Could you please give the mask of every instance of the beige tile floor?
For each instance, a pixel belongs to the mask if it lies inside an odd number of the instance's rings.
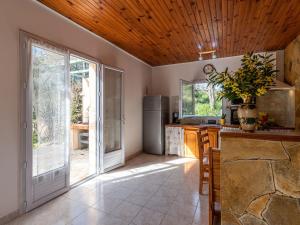
[[[73,189],[67,193],[24,215],[9,223],[9,225],[115,225],[208,225],[208,196],[199,196],[198,191],[198,164],[197,160],[173,157],[157,156],[143,154],[129,161],[125,167],[97,177]]]

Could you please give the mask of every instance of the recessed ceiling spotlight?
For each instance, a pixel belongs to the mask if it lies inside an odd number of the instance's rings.
[[[217,57],[216,53],[214,51],[212,54],[212,59],[216,59]]]
[[[217,46],[217,45],[215,41],[213,41],[212,43],[212,47],[214,50]]]

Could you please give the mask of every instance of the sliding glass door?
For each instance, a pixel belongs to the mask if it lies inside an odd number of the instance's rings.
[[[26,93],[27,97],[26,106],[26,165],[27,169],[26,178],[26,200],[28,205],[27,210],[33,208],[65,190],[68,185],[68,160],[69,138],[69,99],[68,94],[69,84],[68,73],[69,57],[67,51],[30,39],[27,42],[28,54],[30,56],[28,63],[28,78],[26,84]]]
[[[25,32],[21,32],[20,46],[21,53],[22,88],[23,86],[22,99],[23,111],[21,118],[24,128],[22,135],[22,144],[25,150],[23,155],[24,163],[24,198],[25,212],[30,210],[69,190],[71,186],[74,186],[100,173],[114,169],[124,164],[124,146],[123,81],[123,71],[107,66],[102,66],[101,73],[97,61],[68,49],[46,41]]]
[[[22,102],[24,110],[21,118],[24,125],[24,132],[22,136],[22,142],[25,149],[24,154],[24,193],[24,202],[26,212],[65,192],[75,185],[97,174],[99,170],[100,130],[100,114],[99,64],[88,57],[83,56],[65,48],[50,43],[25,32],[21,32],[21,63],[23,94]]]
[[[123,71],[119,70],[119,69],[106,66],[102,66],[102,71],[103,87],[102,85],[103,93],[103,130],[102,135],[103,143],[101,155],[102,167],[102,172],[105,172],[120,166],[124,164],[124,151],[123,128],[124,121],[123,106]]]
[[[76,55],[71,55],[70,59],[71,101],[71,128],[70,143],[71,143],[70,150],[70,184],[73,185],[82,181],[91,176],[95,175],[97,171],[97,116],[97,63]]]

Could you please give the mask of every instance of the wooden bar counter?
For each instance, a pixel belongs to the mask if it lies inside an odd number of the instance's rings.
[[[289,131],[259,131],[252,133],[246,133],[237,129],[223,129],[220,131],[221,165],[221,217],[222,225],[295,225],[300,224],[300,133]]]

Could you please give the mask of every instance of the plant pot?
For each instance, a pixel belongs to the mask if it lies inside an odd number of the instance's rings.
[[[238,111],[238,116],[240,124],[242,130],[248,132],[254,132],[256,128],[257,120],[257,112],[256,105],[254,104],[243,104],[239,106]]]
[[[221,125],[225,125],[225,119],[219,119],[219,124]]]

